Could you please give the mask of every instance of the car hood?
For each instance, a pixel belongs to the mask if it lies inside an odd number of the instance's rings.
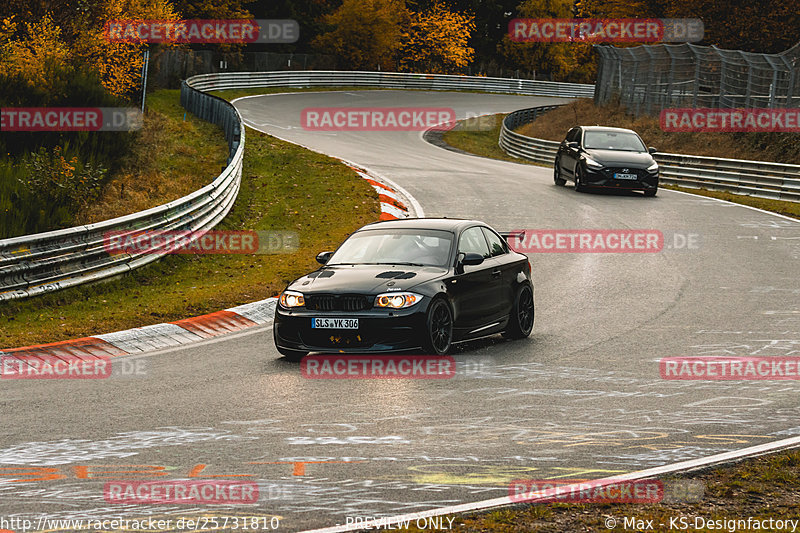
[[[610,150],[592,149],[585,149],[586,153],[594,160],[606,166],[629,166],[635,168],[646,168],[652,164],[654,160],[651,154],[647,152],[631,152]]]
[[[317,293],[340,293],[378,294],[388,290],[397,291],[410,289],[417,285],[437,278],[446,274],[447,270],[442,267],[418,267],[402,265],[338,265],[336,266],[324,267],[294,281],[288,288],[292,290],[310,294]]]

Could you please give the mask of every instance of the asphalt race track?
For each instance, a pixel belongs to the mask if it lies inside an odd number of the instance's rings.
[[[300,110],[316,106],[453,107],[460,117],[548,104],[556,99],[467,93],[362,91],[287,94],[241,99],[236,104],[251,127],[364,166],[396,182],[417,199],[426,215],[483,219],[497,229],[657,229],[666,237],[661,253],[530,254],[535,284],[536,322],[530,339],[508,342],[498,336],[457,347],[457,376],[444,380],[309,380],[301,377],[299,365],[284,361],[275,351],[269,326],[129,359],[143,363],[147,374],[112,380],[3,381],[0,391],[0,476],[24,482],[0,483],[0,516],[67,518],[246,516],[280,517],[280,531],[295,531],[347,523],[348,518],[387,516],[507,495],[511,479],[597,478],[738,449],[800,434],[798,381],[674,381],[660,378],[658,359],[676,356],[800,356],[800,222],[730,204],[664,190],[654,199],[635,194],[581,194],[553,184],[552,169],[491,160],[455,153],[425,143],[420,132],[313,132],[300,129]],[[259,481],[261,499],[257,506],[111,505],[102,499],[105,480],[150,479],[165,472],[170,479],[188,477]],[[682,246],[691,234],[695,247]]]

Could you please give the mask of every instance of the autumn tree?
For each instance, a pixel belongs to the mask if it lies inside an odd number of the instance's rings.
[[[591,45],[577,42],[513,42],[507,33],[498,46],[498,50],[508,64],[547,74],[554,80],[583,82],[588,81],[593,77],[596,68]],[[516,18],[574,18],[572,0],[525,0],[517,6]]]
[[[788,49],[800,40],[800,10],[796,1],[776,0],[763,0],[756,2],[749,0],[732,0],[725,2],[714,0],[580,0],[576,4],[578,17],[608,18],[701,18],[705,27],[705,38],[698,44],[715,45],[721,48],[767,53],[777,53]]]
[[[60,28],[54,24],[53,19],[46,15],[40,22],[23,22],[24,29],[21,34],[23,38],[17,39],[10,39],[18,30],[18,25],[10,19],[3,20],[3,28],[0,33],[7,38],[0,46],[0,60],[6,74],[13,76],[20,76],[31,84],[46,90],[51,88],[50,84],[55,79],[54,72],[58,67],[66,63],[70,56],[70,52],[62,37]]]
[[[45,87],[54,77],[49,75],[55,67],[62,71],[77,65],[89,68],[97,72],[104,87],[112,94],[118,96],[128,96],[138,87],[144,43],[109,42],[103,33],[106,22],[113,19],[139,19],[176,20],[178,16],[169,0],[102,0],[76,3],[66,15],[63,9],[41,14],[41,10],[52,6],[50,2],[40,0],[32,2],[29,10],[21,12],[21,23],[9,18],[0,21],[0,66],[4,72],[14,75],[21,75],[32,86]]]
[[[341,6],[332,13],[323,16],[323,22],[329,29],[315,39],[311,44],[320,52],[339,56],[345,60],[350,68],[372,70],[378,68],[385,70],[394,70],[394,56],[402,44],[402,24],[411,16],[402,0],[344,0]]]
[[[91,14],[86,14],[86,30],[77,34],[74,50],[75,55],[82,58],[98,72],[105,88],[114,95],[120,96],[129,95],[139,86],[143,59],[143,50],[147,44],[140,42],[110,42],[103,33],[106,21],[124,19],[163,20],[178,20],[178,14],[169,0],[103,0]]]
[[[730,0],[724,3],[717,0],[662,0],[664,4],[664,16],[672,18],[700,18],[704,21],[705,31],[704,39],[700,44],[712,44],[722,48],[764,53],[777,53],[785,51],[800,41],[800,8],[796,0],[761,0],[757,3],[750,0]]]
[[[252,18],[252,14],[247,10],[245,6],[253,3],[254,0],[174,0],[174,8],[186,19],[235,19]]]
[[[422,12],[411,12],[408,22],[402,32],[402,44],[399,50],[400,62],[400,69],[405,71],[420,70],[435,73],[458,73],[474,59],[474,50],[467,45],[471,35],[475,28],[474,15],[451,11],[444,3],[437,2]]]

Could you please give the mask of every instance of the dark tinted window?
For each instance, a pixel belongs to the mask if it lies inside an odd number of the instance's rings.
[[[351,235],[336,251],[326,265],[347,264],[381,264],[410,263],[431,266],[442,266],[447,265],[454,236],[451,232],[437,230],[415,229],[395,229],[387,226],[379,229],[362,230]]]
[[[566,137],[567,142],[579,141],[580,128],[572,128],[568,133]]]
[[[460,238],[458,251],[461,253],[477,253],[486,258],[490,257],[489,249],[486,240],[480,227],[476,226],[468,229],[463,232]]]
[[[487,228],[483,228],[484,233],[489,245],[489,248],[492,256],[498,256],[507,253],[507,246],[504,240],[498,235],[489,229]]]
[[[647,150],[643,143],[636,134],[628,132],[604,131],[587,131],[584,137],[584,146],[588,149],[601,149],[642,152]]]

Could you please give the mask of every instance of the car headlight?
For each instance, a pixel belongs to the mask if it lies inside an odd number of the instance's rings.
[[[645,169],[649,172],[653,172],[657,170],[658,170],[659,167],[657,162],[653,162],[653,164],[646,168],[648,169]]]
[[[397,309],[410,307],[421,301],[422,297],[421,295],[409,292],[396,292],[394,293],[386,293],[378,295],[375,300],[375,306],[382,308],[392,308]]]
[[[605,166],[596,161],[588,157],[585,157],[585,162],[587,166],[587,167],[595,169],[601,169]]]
[[[303,294],[298,292],[292,291],[284,291],[280,296],[279,301],[280,305],[285,308],[291,308],[302,307],[305,305],[304,296]]]

